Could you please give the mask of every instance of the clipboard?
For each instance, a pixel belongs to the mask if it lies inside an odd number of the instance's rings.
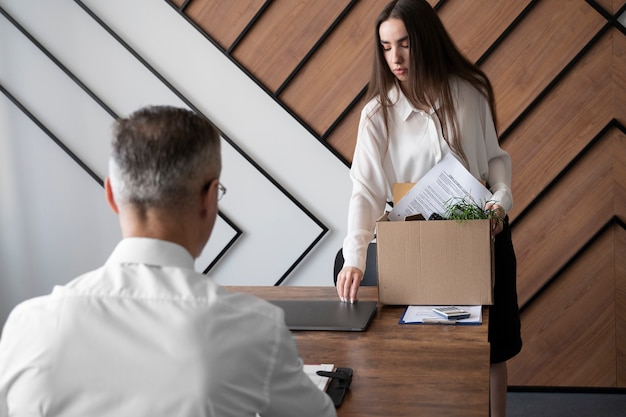
[[[353,368],[336,368],[334,372],[322,371],[317,371],[317,375],[328,377],[330,378],[330,382],[325,392],[331,397],[336,409],[340,406],[351,384],[353,373]]]
[[[476,306],[458,306],[461,308],[469,312],[470,314],[469,318],[454,320],[448,320],[432,312],[432,309],[438,306],[408,306],[399,321],[399,324],[427,324],[462,325],[478,325],[482,324],[482,306],[478,305]]]

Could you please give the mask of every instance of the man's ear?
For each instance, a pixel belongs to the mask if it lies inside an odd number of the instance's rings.
[[[106,200],[113,211],[117,214],[119,214],[119,210],[117,205],[115,201],[109,177],[107,177],[104,184]]]
[[[217,188],[219,183],[217,179],[211,181],[208,187],[202,194],[202,209],[205,214],[213,210],[217,196]]]

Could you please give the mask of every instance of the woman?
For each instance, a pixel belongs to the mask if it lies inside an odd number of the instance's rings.
[[[374,68],[369,86],[370,97],[361,114],[356,148],[350,173],[353,185],[348,217],[348,233],[343,245],[344,265],[337,278],[337,291],[341,300],[355,302],[364,270],[367,246],[374,236],[375,223],[391,198],[394,183],[415,183],[450,151],[478,179],[488,184],[493,195],[485,208],[495,211],[503,221],[492,220],[492,235],[495,240],[495,271],[494,304],[490,311],[489,337],[491,345],[491,411],[494,416],[505,415],[507,375],[506,361],[521,351],[520,325],[516,289],[516,261],[506,214],[512,205],[510,156],[500,148],[495,127],[495,107],[492,87],[485,74],[458,51],[436,13],[425,0],[396,0],[385,6],[376,23]]]

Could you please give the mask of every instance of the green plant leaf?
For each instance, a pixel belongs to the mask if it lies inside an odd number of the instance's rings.
[[[443,217],[449,220],[455,220],[459,222],[467,220],[496,219],[499,221],[503,220],[499,214],[495,210],[484,209],[486,202],[482,205],[480,205],[470,198],[456,198],[448,200],[445,204],[446,210]]]

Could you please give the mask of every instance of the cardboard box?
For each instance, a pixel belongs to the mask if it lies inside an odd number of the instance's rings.
[[[452,220],[390,222],[385,214],[377,223],[377,253],[379,288],[379,300],[382,304],[403,305],[493,305],[493,246],[490,235],[490,220],[470,220],[459,222]]]

